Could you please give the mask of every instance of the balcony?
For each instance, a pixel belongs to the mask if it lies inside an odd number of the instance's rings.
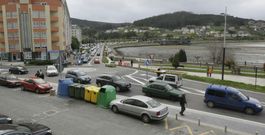
[[[60,19],[56,16],[52,16],[51,19],[52,22],[56,22]]]
[[[53,32],[59,32],[59,28],[57,27],[52,27],[51,30]]]
[[[0,43],[5,43],[5,42],[4,38],[0,38]]]
[[[59,42],[59,36],[52,36],[52,42]]]
[[[3,32],[4,32],[4,28],[0,27],[0,33]]]
[[[3,18],[4,17],[0,16],[0,22],[3,22]]]

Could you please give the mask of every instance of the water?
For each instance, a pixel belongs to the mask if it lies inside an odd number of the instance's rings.
[[[139,47],[119,48],[118,50],[122,55],[126,56],[137,57],[146,58],[150,55],[154,55],[154,58],[159,59],[167,59],[171,56],[173,55],[181,49],[183,49],[186,51],[187,57],[188,62],[193,62],[212,63],[213,61],[213,55],[215,54],[217,58],[219,55],[220,59],[222,55],[221,49],[222,51],[222,44],[220,43],[217,43],[213,44],[199,44],[188,46],[159,46]],[[247,65],[253,65],[262,66],[265,62],[265,42],[261,42],[259,43],[230,43],[226,45],[226,54],[228,58],[230,58],[234,59],[237,63],[243,65],[246,61]]]

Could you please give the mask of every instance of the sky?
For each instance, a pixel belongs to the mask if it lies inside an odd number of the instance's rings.
[[[70,12],[70,16],[74,18],[83,19],[92,21],[96,21],[118,23],[131,22],[153,16],[167,13],[171,13],[179,11],[187,11],[192,12],[198,14],[219,14],[225,12],[225,7],[227,7],[227,14],[238,17],[252,19],[261,20],[265,20],[265,0],[67,0],[68,7]]]

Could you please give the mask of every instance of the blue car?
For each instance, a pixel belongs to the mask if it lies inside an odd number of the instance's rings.
[[[204,101],[208,107],[212,108],[215,107],[221,107],[235,110],[244,112],[251,115],[254,114],[261,112],[263,110],[263,106],[261,104],[257,99],[246,96],[238,90],[234,88],[225,86],[217,85],[209,85],[206,90],[205,94],[205,98]]]

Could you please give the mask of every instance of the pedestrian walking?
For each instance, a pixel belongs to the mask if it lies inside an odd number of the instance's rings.
[[[158,68],[156,74],[157,72],[157,76],[158,78],[161,74],[160,68]]]
[[[38,70],[35,75],[35,77],[39,78],[40,76],[40,71]]]
[[[211,77],[213,70],[213,65],[210,69],[209,67],[209,77]]]
[[[185,106],[187,103],[185,95],[183,95],[180,99],[180,101],[181,111],[179,112],[181,116],[184,116],[184,112],[186,108]]]
[[[207,77],[209,77],[209,66],[207,66],[207,72],[206,70],[207,73]]]
[[[41,69],[40,72],[39,78],[45,79],[44,78],[44,74]]]
[[[131,60],[131,67],[133,67],[133,60]]]

